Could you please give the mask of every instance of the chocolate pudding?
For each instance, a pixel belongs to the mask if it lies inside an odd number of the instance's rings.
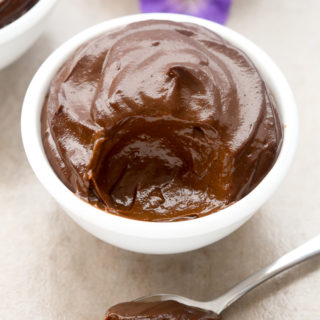
[[[142,320],[203,320],[218,320],[222,318],[211,311],[193,307],[182,304],[172,300],[168,301],[156,302],[131,302],[121,303],[110,308],[107,312],[105,320],[133,320],[137,319]]]
[[[17,19],[25,13],[35,5],[39,0],[0,0],[0,28],[1,28],[9,24]]]
[[[52,81],[43,107],[41,123],[43,145],[49,161],[56,174],[68,188],[82,199],[99,208],[124,217],[148,221],[171,221],[191,219],[215,212],[228,206],[245,196],[262,180],[275,163],[282,141],[282,130],[275,102],[264,81],[246,54],[206,28],[188,23],[178,23],[160,20],[150,20],[135,23],[105,33],[83,44],[63,65]]]

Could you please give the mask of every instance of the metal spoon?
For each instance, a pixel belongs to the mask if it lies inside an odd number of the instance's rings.
[[[320,253],[320,234],[302,245],[279,258],[259,271],[253,274],[233,287],[221,296],[211,301],[203,302],[190,299],[182,296],[171,294],[158,294],[142,297],[134,301],[149,302],[159,301],[174,300],[184,304],[200,308],[214,311],[218,315],[234,302],[255,287],[272,277],[289,268],[298,264],[303,261]]]

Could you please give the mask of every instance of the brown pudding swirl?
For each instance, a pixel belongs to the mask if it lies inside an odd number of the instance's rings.
[[[183,304],[172,300],[167,301],[157,302],[129,302],[121,303],[110,308],[107,312],[105,320],[133,320],[137,319],[142,320],[218,320],[222,318],[211,311],[189,306]]]
[[[21,16],[37,3],[40,0],[0,0],[0,28],[1,28],[17,19]]]
[[[222,209],[245,196],[259,183],[272,167],[277,157],[282,139],[282,129],[274,101],[258,71],[245,54],[211,31],[193,24],[151,20],[131,24],[119,29],[105,33],[81,46],[64,64],[52,80],[44,105],[42,115],[42,138],[46,154],[53,169],[66,186],[80,197],[95,206],[125,217],[150,221],[170,221],[196,218]]]

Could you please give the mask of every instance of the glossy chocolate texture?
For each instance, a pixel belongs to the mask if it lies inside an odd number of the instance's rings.
[[[172,300],[168,301],[154,302],[129,302],[121,303],[110,308],[107,312],[105,320],[133,320],[137,319],[142,320],[203,320],[217,320],[222,318],[211,311],[193,307],[182,304]]]
[[[9,24],[17,19],[35,5],[39,0],[0,0],[0,28],[1,28]]]
[[[171,221],[192,219],[223,209],[248,194],[264,177],[272,167],[280,149],[282,138],[282,129],[274,100],[256,68],[244,53],[208,29],[189,23],[150,20],[131,24],[119,29],[107,32],[81,46],[64,64],[52,80],[44,105],[42,115],[42,138],[46,154],[53,169],[66,186],[80,197],[93,205],[109,212],[130,218],[149,221]]]

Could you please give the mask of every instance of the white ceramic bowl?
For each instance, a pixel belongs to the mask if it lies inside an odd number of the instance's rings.
[[[57,0],[39,0],[33,7],[20,17],[14,21],[0,29],[0,70],[7,66],[19,58],[22,54],[28,50],[41,34],[45,26],[46,20],[47,17]]]
[[[271,195],[280,184],[292,161],[297,141],[298,131],[298,122],[297,111],[293,95],[285,78],[273,61],[259,48],[241,35],[225,27],[209,21],[189,16],[170,14],[140,14],[107,21],[85,30],[68,41],[50,55],[36,73],[27,91],[23,105],[22,116],[22,136],[25,149],[28,159],[36,175],[44,186],[73,219],[85,229],[102,240],[119,247],[138,252],[156,254],[163,254],[183,252],[199,248],[212,243],[228,235],[238,228],[252,216]],[[74,51],[82,43],[102,33],[123,25],[147,19],[164,19],[176,21],[196,23],[214,31],[247,53],[253,61],[273,93],[277,103],[284,128],[284,138],[280,153],[274,166],[260,184],[244,198],[232,205],[216,213],[189,221],[173,222],[148,222],[132,220],[101,211],[81,200],[76,196],[61,182],[52,169],[45,155],[40,134],[40,116],[45,96],[52,78],[64,62]]]

